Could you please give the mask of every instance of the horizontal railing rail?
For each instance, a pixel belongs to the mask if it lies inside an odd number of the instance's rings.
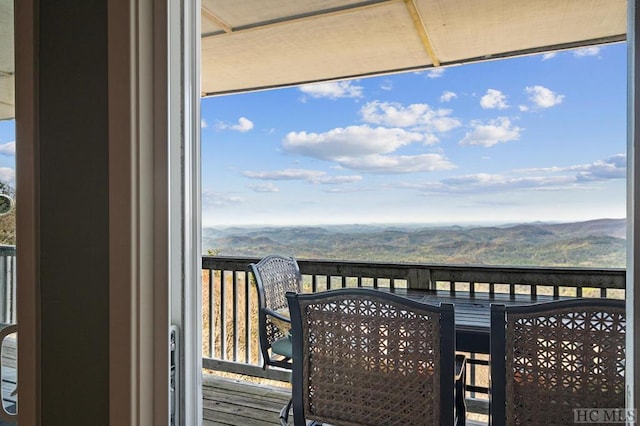
[[[452,292],[522,294],[531,295],[532,299],[541,294],[560,296],[625,298],[626,271],[622,268],[600,269],[591,268],[486,266],[342,261],[297,259],[303,278],[303,290],[312,292],[342,287],[368,287],[448,290]],[[250,257],[203,256],[203,367],[214,370],[285,381],[290,379],[289,371],[275,369],[262,370],[259,349],[257,323],[257,297],[254,286],[250,282],[249,264],[261,259]],[[468,389],[469,411],[486,413],[488,406],[488,357],[484,354],[469,354]]]

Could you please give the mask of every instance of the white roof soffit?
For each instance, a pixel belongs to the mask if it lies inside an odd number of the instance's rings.
[[[202,89],[205,96],[404,71],[451,65],[621,41],[626,39],[626,0],[324,0],[202,0]]]
[[[202,0],[202,89],[205,96],[388,73],[421,69],[621,41],[626,39],[626,0],[299,0]],[[14,71],[13,0],[0,0],[0,120],[14,118]]]
[[[15,92],[14,87],[14,61],[13,0],[0,0],[0,120],[12,119],[14,115]]]

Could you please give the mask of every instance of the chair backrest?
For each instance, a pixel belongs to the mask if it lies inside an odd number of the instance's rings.
[[[490,367],[491,373],[490,412],[492,425],[574,424],[574,409],[587,408],[625,408],[625,301],[619,300],[589,298],[539,303],[526,306],[508,306],[491,304],[491,348]]]
[[[299,267],[296,260],[292,257],[287,257],[276,255],[270,255],[255,263],[250,264],[250,268],[254,276],[257,288],[259,307],[259,330],[260,346],[263,357],[264,366],[269,365],[274,365],[286,368],[290,368],[289,362],[274,358],[270,351],[272,344],[276,341],[285,337],[279,327],[273,322],[272,317],[266,314],[267,311],[280,311],[288,309],[285,294],[290,291],[295,292],[301,292],[302,279]]]
[[[295,425],[304,425],[307,419],[330,424],[349,425],[367,425],[454,424],[454,403],[455,336],[453,304],[437,306],[424,304],[392,294],[370,289],[357,289],[345,288],[310,294],[287,293],[291,315],[293,344],[293,410]]]

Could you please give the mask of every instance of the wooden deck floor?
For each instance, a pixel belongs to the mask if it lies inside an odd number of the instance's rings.
[[[290,388],[278,386],[273,386],[205,374],[203,378],[203,426],[225,425],[238,426],[256,426],[279,425],[279,412],[290,398]],[[474,415],[470,415],[467,419],[467,426],[486,426],[487,422],[473,419]]]
[[[203,426],[221,425],[244,426],[256,426],[279,425],[279,412],[288,401],[290,397],[290,388],[274,386],[220,377],[213,375],[203,375]]]

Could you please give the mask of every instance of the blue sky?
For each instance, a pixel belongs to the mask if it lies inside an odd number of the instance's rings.
[[[203,226],[259,224],[296,225],[354,223],[504,223],[538,221],[570,221],[625,217],[626,171],[626,43],[481,63],[426,71],[210,98],[202,100]]]
[[[288,225],[394,223],[468,224],[582,220],[625,217],[626,171],[626,43],[547,54],[426,71],[202,99],[202,148],[203,226],[242,225]],[[0,181],[15,185],[15,122],[0,122]]]

